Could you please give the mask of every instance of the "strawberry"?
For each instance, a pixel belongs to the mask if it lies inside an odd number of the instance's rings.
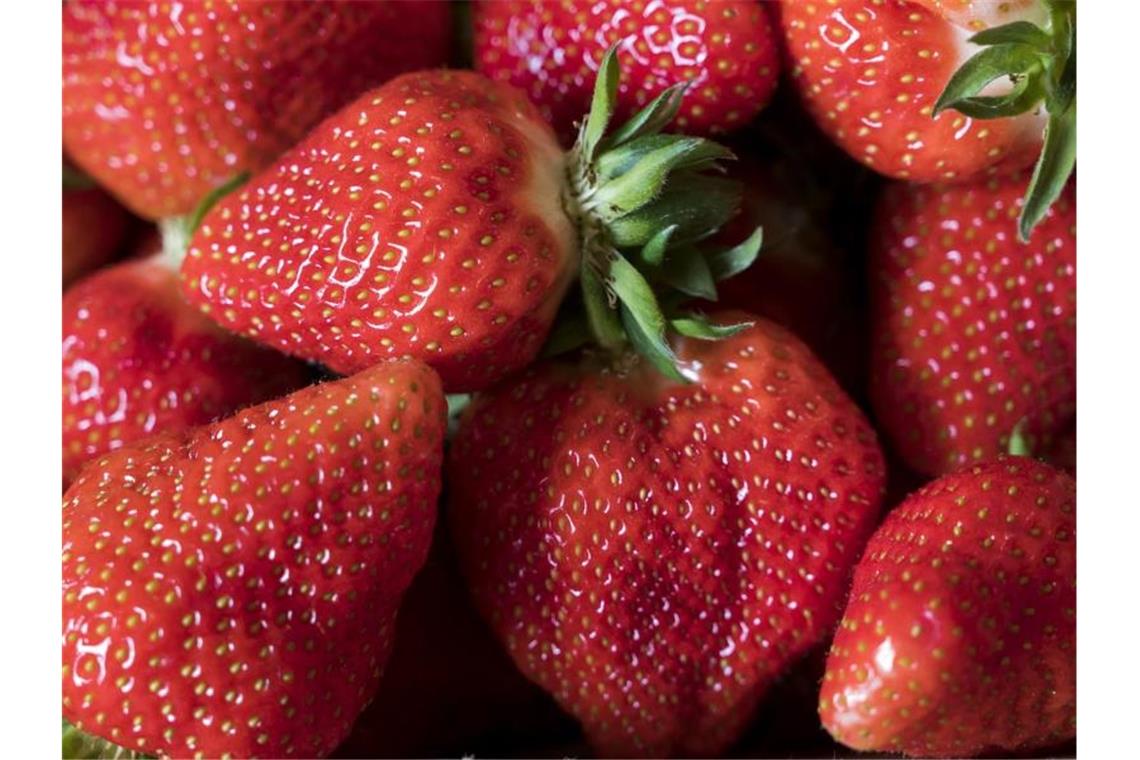
[[[948,474],[917,491],[889,515],[870,542],[855,571],[853,589],[830,652],[818,708],[824,725],[840,741],[856,749],[900,752],[915,756],[958,757],[1019,752],[1052,745],[1076,735],[1076,649],[1075,480],[1061,471],[1026,458],[1001,458]]]
[[[766,105],[777,84],[779,72],[778,34],[762,3],[754,0],[638,0],[632,3],[621,0],[556,0],[515,0],[487,2],[477,2],[474,11],[474,56],[477,70],[497,81],[507,82],[523,90],[562,136],[573,136],[577,121],[589,106],[593,79],[608,48],[615,44],[626,59],[627,82],[620,88],[618,113],[626,117],[671,85],[684,84],[691,88],[674,124],[679,130],[693,134],[718,134],[743,127]]]
[[[125,2],[80,0],[66,3],[63,9],[63,131],[65,147],[77,163],[132,211],[148,219],[188,213],[209,191],[243,170],[259,170],[306,134],[315,124],[367,88],[404,71],[441,64],[447,59],[449,15],[444,3],[376,2],[307,2],[214,0],[204,3]]]
[[[446,412],[438,378],[424,365],[411,361],[383,364],[351,378],[310,387],[203,428],[155,436],[106,455],[85,469],[64,497],[63,512],[63,712],[67,721],[126,748],[165,756],[314,757],[327,755],[342,739],[375,690],[391,648],[398,603],[426,556],[435,519]]]
[[[793,65],[792,76],[807,105],[821,127],[855,159],[888,176],[922,182],[975,180],[992,173],[1006,173],[1026,167],[1040,151],[1042,155],[1029,190],[1020,232],[1024,239],[1065,184],[1075,162],[1075,5],[1070,0],[987,3],[964,0],[829,0],[825,3],[782,0],[781,21]]]
[[[798,338],[772,322],[759,321],[718,341],[675,339],[672,346],[689,382],[670,380],[642,357],[593,353],[538,364],[475,399],[463,418],[447,464],[450,527],[474,601],[523,673],[551,693],[576,718],[599,753],[619,756],[716,755],[735,740],[770,683],[825,636],[835,622],[848,574],[875,524],[885,481],[882,453],[863,415]],[[730,312],[709,323],[722,328],[744,317]]]
[[[62,195],[62,283],[64,290],[81,277],[113,260],[119,253],[131,225],[130,215],[116,202],[87,178],[79,176],[66,167]]]
[[[893,184],[882,194],[870,243],[873,334],[871,395],[878,420],[906,464],[925,474],[938,474],[1005,452],[1014,426],[1023,421],[1033,451],[1049,450],[1056,435],[1072,425],[1076,409],[1075,186],[1068,187],[1026,244],[1017,239],[1017,220],[1025,179],[1024,175],[948,187]]]
[[[98,272],[68,290],[63,297],[62,386],[63,428],[63,472],[65,484],[71,481],[85,461],[156,432],[176,432],[226,416],[241,407],[280,395],[305,384],[310,371],[301,363],[224,331],[183,301],[179,292],[177,272],[160,254],[145,259],[125,262]]]
[[[647,245],[655,266],[667,259],[675,280],[698,268],[711,283],[709,266],[691,244],[715,232],[736,205],[740,188],[725,178],[703,173],[732,154],[705,139],[659,134],[679,108],[680,88],[670,88],[624,125],[607,133],[619,83],[613,50],[605,60],[590,113],[573,150],[563,154],[547,124],[517,90],[468,71],[429,71],[403,75],[368,93],[326,121],[273,166],[216,205],[193,236],[182,270],[185,295],[225,327],[345,375],[394,357],[413,355],[439,371],[448,393],[479,390],[535,359],[574,276],[579,276],[587,309],[609,347],[638,340],[647,329],[660,349],[661,311],[643,297],[648,286],[634,263]],[[636,322],[634,339],[620,314]]]

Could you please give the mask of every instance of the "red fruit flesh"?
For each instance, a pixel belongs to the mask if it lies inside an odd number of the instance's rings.
[[[674,125],[677,131],[696,134],[716,134],[743,127],[762,109],[775,89],[779,73],[777,33],[762,3],[749,0],[656,0],[649,2],[562,0],[547,3],[536,0],[512,0],[505,2],[480,2],[475,5],[474,22],[476,69],[494,79],[512,84],[525,92],[564,139],[573,139],[577,122],[589,111],[594,81],[605,51],[616,43],[623,63],[623,80],[619,87],[617,117],[623,121],[669,86],[684,83],[691,84]]]
[[[158,255],[143,260],[126,262],[94,274],[67,291],[63,299],[62,383],[63,475],[66,486],[87,460],[157,432],[175,432],[216,420],[241,407],[287,393],[308,381],[309,371],[305,365],[222,330],[182,300],[176,272]]]
[[[934,105],[953,73],[979,48],[965,41],[977,28],[968,21],[991,17],[985,13],[966,18],[958,7],[949,16],[968,23],[962,28],[919,4],[905,0],[835,0],[827,3],[781,0],[780,14],[788,51],[793,61],[792,76],[806,105],[821,128],[858,161],[887,176],[921,182],[972,179],[991,172],[1005,173],[1029,166],[1040,150],[1045,115],[1032,114],[978,121],[950,109],[931,119]],[[1019,13],[993,14],[1008,22]],[[1021,13],[1020,2],[1002,4]]]
[[[81,277],[113,260],[119,254],[130,224],[130,216],[119,204],[98,188],[64,189],[62,196],[62,282],[64,290]]]
[[[397,605],[428,552],[439,492],[445,404],[436,375],[418,362],[384,364],[348,379],[306,388],[284,399],[248,409],[220,423],[174,435],[161,435],[111,453],[86,469],[65,496],[63,510],[63,714],[68,721],[127,748],[164,756],[325,757],[342,739],[375,690],[391,648]]]
[[[1075,481],[1065,473],[1029,459],[1004,458],[949,474],[921,489],[890,514],[871,541],[855,573],[852,593],[831,650],[819,704],[823,724],[840,741],[856,749],[901,752],[914,756],[967,757],[987,753],[1004,754],[1051,746],[1075,735],[1076,700],[1075,623]]]
[[[875,522],[885,482],[881,452],[864,417],[802,343],[773,323],[763,322],[723,342],[679,341],[674,348],[698,379],[692,384],[674,384],[640,361],[616,369],[599,358],[539,364],[477,399],[464,419],[448,460],[452,535],[477,606],[522,671],[579,720],[599,753],[621,756],[716,755],[737,738],[769,683],[825,636],[835,620],[847,576]]]
[[[517,91],[466,71],[432,71],[402,76],[365,95],[319,127],[273,167],[218,203],[195,234],[182,269],[185,294],[222,325],[291,354],[320,362],[345,375],[389,358],[414,355],[438,370],[449,392],[475,390],[528,363],[537,353],[578,263],[576,235],[561,207],[564,159],[551,131]]]
[[[314,125],[367,88],[403,72],[446,62],[450,14],[445,3],[229,1],[208,3],[66,2],[63,9],[63,136],[70,157],[131,210],[147,219],[190,213],[207,193],[244,170],[258,171],[305,135]]]
[[[903,459],[920,473],[937,474],[1006,452],[1010,434],[1022,420],[1033,452],[1047,452],[1056,436],[1072,425],[1076,410],[1076,289],[1075,188],[1071,183],[1024,245],[1016,236],[1025,175],[967,185],[926,187],[898,184],[888,187],[880,200],[870,244],[873,336],[871,394],[878,420]]]

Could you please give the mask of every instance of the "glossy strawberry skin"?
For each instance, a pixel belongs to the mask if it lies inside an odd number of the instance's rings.
[[[445,405],[437,378],[427,367],[411,361],[386,364],[347,379],[310,387],[209,426],[174,435],[159,435],[107,455],[85,470],[65,496],[63,510],[63,717],[124,747],[166,756],[317,757],[330,753],[374,692],[391,647],[397,605],[428,552],[439,492]]]
[[[63,299],[62,381],[63,471],[65,485],[73,479],[85,461],[157,432],[175,432],[216,420],[244,406],[288,393],[306,383],[311,373],[304,364],[222,330],[180,298],[177,271],[156,254],[146,259],[126,262],[98,272],[67,291]]]
[[[662,0],[654,2],[563,0],[511,0],[504,2],[478,2],[474,9],[475,67],[491,78],[515,85],[530,97],[565,140],[574,137],[576,124],[589,109],[597,69],[607,49],[616,42],[623,62],[623,80],[620,87],[618,118],[623,120],[667,87],[679,83],[692,83],[674,125],[677,131],[696,134],[717,134],[743,127],[763,108],[776,86],[779,74],[778,33],[762,3],[751,1]]]
[[[931,119],[933,106],[955,70],[980,48],[964,41],[978,26],[970,21],[992,24],[1035,18],[1041,5],[1016,2],[1001,4],[1009,13],[975,13],[954,2],[948,10],[936,0],[927,5],[938,7],[964,26],[958,26],[921,4],[907,0],[838,0],[823,2],[780,1],[781,24],[792,65],[791,75],[806,105],[821,128],[856,160],[887,176],[919,182],[964,181],[991,173],[1007,173],[1030,165],[1040,150],[1044,115],[1031,114],[979,122],[950,109]]]
[[[1032,450],[1045,452],[1058,434],[1072,425],[1076,411],[1076,218],[1075,187],[1070,184],[1025,245],[1017,240],[1017,221],[1026,175],[950,187],[894,184],[886,189],[880,199],[870,243],[873,339],[871,393],[878,421],[902,458],[915,470],[936,475],[1005,452],[1014,427],[1024,419]]]
[[[82,189],[64,189],[62,196],[62,284],[65,289],[81,277],[113,260],[120,253],[131,224],[131,217],[122,207],[99,188],[93,187]]]
[[[521,94],[469,71],[430,71],[402,76],[363,96],[323,124],[272,167],[216,206],[194,235],[182,271],[185,295],[225,327],[291,354],[319,362],[345,375],[386,359],[413,355],[439,371],[448,392],[475,390],[526,364],[536,355],[578,263],[577,237],[561,207],[564,159],[552,133]]]
[[[840,741],[856,749],[901,752],[914,756],[962,757],[1019,752],[1054,745],[1076,734],[1076,648],[1075,481],[1062,471],[1026,458],[1003,458],[963,469],[928,484],[891,513],[871,540],[855,572],[852,593],[830,653],[819,702],[823,725]]]
[[[367,88],[405,71],[444,64],[447,59],[449,15],[444,3],[378,2],[240,2],[221,0],[205,3],[67,2],[63,9],[63,141],[73,159],[135,213],[149,219],[189,213],[208,192],[244,170],[257,171],[301,138],[321,120]]]
[[[467,412],[448,459],[450,526],[474,600],[522,672],[543,687],[579,720],[599,753],[621,756],[716,755],[737,738],[766,687],[811,646],[820,642],[836,619],[847,574],[874,526],[884,486],[883,457],[864,417],[799,340],[776,324],[760,321],[754,328],[721,342],[685,341],[675,347],[701,379],[692,385],[672,384],[641,363],[616,372],[597,360],[536,365],[484,395]]]

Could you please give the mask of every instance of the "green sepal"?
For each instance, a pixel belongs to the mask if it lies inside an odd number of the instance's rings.
[[[751,266],[755,261],[761,249],[763,242],[763,229],[758,227],[745,241],[731,248],[714,251],[708,257],[709,267],[715,280],[719,282],[731,278]]]
[[[172,268],[177,269],[185,255],[191,238],[206,216],[220,200],[246,183],[250,177],[250,172],[241,172],[207,194],[200,202],[193,212],[184,216],[162,218],[157,223],[162,241],[162,256]]]
[[[62,164],[62,190],[84,190],[96,187],[96,183],[91,178],[66,162]]]
[[[120,746],[100,737],[89,734],[75,727],[67,721],[62,720],[62,746],[61,757],[65,760],[141,760],[150,756]]]
[[[1012,456],[1017,456],[1028,457],[1032,456],[1032,451],[1025,431],[1026,421],[1023,417],[1014,427],[1010,435],[1007,448],[1007,453]]]
[[[686,379],[676,367],[677,358],[664,338],[664,331],[659,335],[648,333],[641,322],[626,304],[622,303],[620,307],[621,318],[635,351],[653,364],[655,368],[668,378],[685,383]]]
[[[671,172],[685,163],[687,155],[697,150],[704,141],[697,138],[664,136],[664,144],[637,157],[626,171],[600,185],[584,206],[586,211],[595,213],[602,221],[608,221],[641,208],[657,197],[661,192]]]
[[[643,275],[619,253],[611,263],[611,285],[620,301],[621,320],[635,349],[649,360],[662,372],[673,379],[684,379],[676,367],[677,359],[666,339],[666,321],[652,288]]]
[[[705,238],[723,226],[739,207],[742,191],[739,183],[722,177],[693,174],[669,183],[657,199],[638,210],[609,222],[608,227],[614,244],[620,247],[644,246],[662,226],[676,226],[672,241],[678,244],[692,242]]]
[[[1019,115],[1025,112],[1035,104],[1042,100],[1042,92],[1039,84],[1033,77],[1023,76],[1018,79],[1009,93],[998,96],[977,96],[965,98],[954,103],[952,108],[967,116],[977,119],[988,119]]]
[[[670,326],[678,333],[685,336],[705,340],[720,340],[736,334],[753,326],[755,322],[745,322],[721,325],[712,323],[703,315],[692,313],[676,317],[670,320]]]
[[[661,93],[648,105],[602,141],[600,148],[606,151],[643,136],[657,134],[674,119],[680,108],[687,85],[683,83],[669,87]]]
[[[667,257],[659,271],[660,279],[677,291],[690,296],[711,301],[717,300],[716,281],[705,256],[698,250],[690,245],[676,249]]]
[[[1027,243],[1033,229],[1046,214],[1051,205],[1061,193],[1076,164],[1076,105],[1075,100],[1068,110],[1058,115],[1050,114],[1044,137],[1044,147],[1032,174],[1019,220],[1019,238]]]
[[[969,106],[981,90],[992,82],[1003,77],[1013,77],[1027,79],[1042,68],[1041,58],[1035,49],[1023,44],[1003,44],[985,48],[973,56],[954,73],[933,107],[934,117],[947,108],[963,111],[961,106]],[[1028,83],[1020,83],[1024,92]],[[1003,112],[1004,117],[1012,114]],[[1004,28],[999,26],[995,31]]]
[[[969,42],[981,46],[1012,44],[1026,45],[1043,49],[1052,44],[1051,36],[1035,24],[1027,21],[1016,21],[1004,25],[984,30],[975,34],[969,38]]]
[[[246,183],[250,179],[250,174],[247,170],[236,175],[221,185],[209,192],[187,218],[186,225],[189,233],[193,233],[198,228],[205,217],[219,201]]]
[[[662,264],[672,235],[677,228],[675,224],[661,229],[642,247],[638,256],[641,263],[650,267],[656,267]]]
[[[582,158],[587,164],[593,161],[595,150],[605,132],[614,111],[619,80],[619,70],[616,60],[617,43],[606,51],[600,64],[593,94],[590,111],[582,130],[578,148]]]
[[[567,353],[590,343],[592,337],[589,323],[581,304],[575,303],[575,308],[569,309],[564,305],[549,334],[540,353],[541,357],[548,358]]]
[[[626,338],[620,319],[613,306],[610,293],[599,274],[592,267],[586,266],[581,271],[581,283],[587,322],[594,339],[602,348],[613,350],[623,345]]]
[[[715,167],[719,161],[735,159],[735,155],[727,148],[704,138],[676,135],[662,135],[656,134],[636,138],[598,156],[596,163],[596,182],[603,188],[626,172],[630,172],[643,163],[659,161],[666,157],[670,160],[669,171],[684,169],[702,169]]]

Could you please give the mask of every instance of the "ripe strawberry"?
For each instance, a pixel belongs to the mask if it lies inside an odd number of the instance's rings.
[[[676,340],[673,348],[692,382],[672,382],[641,358],[585,354],[577,360],[543,362],[479,397],[468,408],[448,459],[450,526],[474,600],[523,673],[554,695],[562,707],[579,719],[598,752],[617,756],[715,755],[734,742],[769,684],[829,632],[835,621],[848,575],[876,521],[885,479],[882,454],[864,417],[798,338],[772,322],[761,321],[720,341]]]
[[[306,388],[286,398],[248,409],[220,423],[176,434],[159,435],[108,454],[83,472],[65,496],[63,511],[63,709],[65,719],[122,746],[163,756],[324,757],[341,741],[374,692],[391,649],[397,606],[428,551],[439,493],[445,406],[437,377],[421,363],[387,363],[350,378]]]
[[[206,3],[114,2],[79,0],[63,7],[63,130],[65,147],[77,163],[135,213],[150,219],[187,213],[211,190],[241,171],[261,169],[306,134],[315,124],[367,88],[404,71],[442,64],[447,58],[449,11],[444,3],[376,2],[306,2],[218,0]]]
[[[131,218],[125,210],[104,192],[88,180],[81,184],[64,182],[62,196],[62,284],[64,289],[86,274],[106,264],[119,254],[130,225]]]
[[[1034,0],[987,4],[968,0],[830,0],[826,3],[782,0],[781,19],[793,65],[792,76],[818,124],[855,159],[888,176],[922,182],[979,179],[983,174],[1008,172],[1026,167],[1041,150],[1045,125],[1043,156],[1030,188],[1021,232],[1024,239],[1062,188],[1075,162],[1075,4]]]
[[[193,236],[182,270],[185,295],[227,328],[346,375],[388,358],[413,355],[437,369],[448,392],[476,391],[534,360],[572,279],[578,274],[593,316],[603,321],[609,346],[628,341],[617,304],[652,333],[664,324],[658,309],[644,299],[645,276],[627,270],[651,241],[655,260],[710,268],[690,244],[712,233],[730,215],[740,192],[728,179],[700,173],[731,153],[703,139],[658,134],[678,108],[678,89],[667,91],[627,124],[606,135],[616,96],[618,73],[612,52],[606,59],[592,109],[575,148],[565,155],[535,109],[515,89],[466,71],[429,71],[401,76],[368,93],[321,125],[273,166],[216,205]]]
[[[1033,451],[1049,450],[1055,436],[1071,425],[1075,415],[1076,295],[1075,187],[1069,187],[1025,244],[1017,239],[1017,219],[1025,176],[948,187],[895,184],[886,189],[880,200],[870,246],[872,281],[872,398],[879,423],[906,463],[922,473],[937,474],[1005,452],[1013,428],[1022,420]]]
[[[762,3],[754,0],[640,0],[636,2],[572,0],[513,0],[477,3],[474,9],[474,56],[477,70],[497,81],[508,82],[524,91],[563,138],[575,134],[575,123],[589,106],[593,81],[607,48],[617,44],[629,76],[619,93],[618,115],[628,116],[671,85],[684,84],[690,87],[674,125],[681,131],[694,134],[717,134],[743,127],[766,105],[777,84],[779,72],[778,34]]]
[[[177,273],[160,254],[145,259],[125,262],[96,273],[67,291],[63,299],[62,377],[63,471],[65,485],[72,480],[87,460],[156,432],[176,432],[229,415],[240,407],[281,395],[304,384],[310,374],[303,364],[224,331],[184,302],[178,290]]]
[[[856,749],[900,752],[916,756],[959,757],[1020,752],[1057,743],[1075,735],[1076,703],[1075,481],[1063,472],[1026,458],[1001,458],[947,475],[919,490],[890,514],[871,540],[855,572],[853,590],[830,652],[820,700],[820,714],[825,727],[840,741]]]

